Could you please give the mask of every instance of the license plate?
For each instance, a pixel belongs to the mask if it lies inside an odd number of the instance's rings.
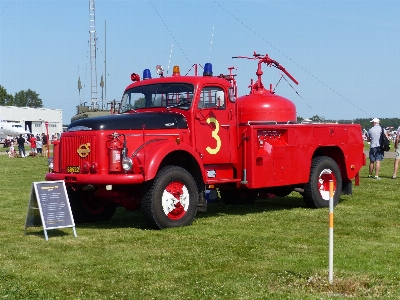
[[[78,166],[67,166],[67,173],[80,173],[80,167]]]

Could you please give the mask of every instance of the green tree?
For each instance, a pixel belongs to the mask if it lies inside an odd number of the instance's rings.
[[[39,108],[43,107],[42,101],[39,97],[39,94],[29,89],[25,91],[22,90],[14,95],[14,104],[12,105],[19,107],[26,107]]]
[[[12,95],[8,94],[7,95],[7,90],[2,86],[0,84],[0,105],[5,106],[13,105],[13,101],[14,99]]]
[[[146,101],[144,97],[142,97],[140,98],[134,102],[134,107],[132,108],[136,109],[145,107],[145,105]]]
[[[39,98],[39,94],[29,89],[26,91],[26,95],[28,102],[28,107],[38,108],[42,108],[43,106],[42,100]]]
[[[313,122],[322,122],[326,119],[323,117],[321,117],[317,115],[314,116],[310,118]]]

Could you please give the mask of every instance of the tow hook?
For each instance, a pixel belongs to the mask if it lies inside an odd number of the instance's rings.
[[[81,188],[85,191],[93,191],[95,188],[93,185],[89,184],[90,185],[86,185]]]

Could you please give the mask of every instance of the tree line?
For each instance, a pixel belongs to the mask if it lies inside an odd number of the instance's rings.
[[[34,108],[42,108],[43,106],[42,100],[39,98],[39,94],[36,93],[36,92],[29,89],[27,90],[22,90],[18,92],[15,93],[15,95],[9,94],[8,95],[7,91],[4,87],[0,85],[0,105],[3,106],[29,107]]]

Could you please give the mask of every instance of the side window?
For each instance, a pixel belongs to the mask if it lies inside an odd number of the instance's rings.
[[[198,108],[210,108],[221,109],[225,109],[226,105],[225,104],[225,96],[224,92],[221,88],[217,87],[206,87],[204,88],[203,88],[200,95],[200,99],[198,104]]]

